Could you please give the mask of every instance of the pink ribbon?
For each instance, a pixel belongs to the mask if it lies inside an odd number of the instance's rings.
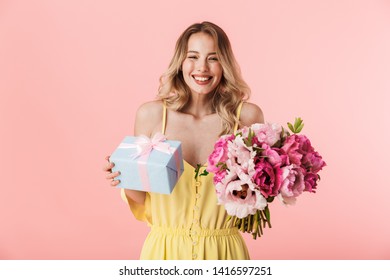
[[[137,166],[138,166],[138,171],[142,185],[144,191],[149,192],[151,191],[151,188],[149,180],[147,165],[146,165],[149,155],[146,154],[142,156],[139,158]]]
[[[170,147],[169,143],[165,142],[166,138],[164,135],[158,132],[154,135],[152,139],[144,135],[139,136],[134,142],[134,144],[128,143],[121,143],[118,148],[126,149],[131,148],[137,148],[138,152],[134,155],[131,157],[134,159],[138,157],[146,155],[146,156],[150,154],[153,149],[166,153],[171,154],[173,153],[175,149],[171,147]]]
[[[138,153],[133,157],[136,158],[140,156],[149,155],[153,149],[162,152],[169,154],[172,154],[174,150],[172,147],[170,147],[169,143],[165,142],[166,138],[164,134],[157,132],[151,139],[148,137],[144,135],[139,136],[135,142],[134,142],[138,149]]]

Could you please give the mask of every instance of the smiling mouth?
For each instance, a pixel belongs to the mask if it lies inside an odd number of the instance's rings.
[[[210,76],[191,76],[196,80],[194,81],[201,82],[206,82],[212,79],[214,77]]]

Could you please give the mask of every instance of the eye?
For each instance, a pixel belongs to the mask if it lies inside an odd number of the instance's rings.
[[[210,57],[209,60],[214,61],[218,61],[218,58],[216,57]]]
[[[197,56],[193,55],[189,56],[186,58],[193,59],[197,59]]]

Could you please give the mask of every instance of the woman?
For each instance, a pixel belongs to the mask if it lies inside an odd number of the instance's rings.
[[[162,132],[168,139],[181,141],[184,163],[184,171],[172,193],[168,195],[127,190],[122,190],[122,197],[129,205],[136,218],[149,224],[152,229],[145,240],[140,259],[249,259],[248,251],[243,239],[237,229],[227,222],[227,215],[223,206],[218,205],[211,175],[194,178],[195,167],[200,163],[204,166],[216,140],[221,135],[234,132],[241,126],[249,126],[254,123],[263,123],[263,113],[258,106],[244,101],[249,98],[249,88],[242,78],[227,35],[219,26],[209,22],[204,22],[189,26],[178,39],[173,57],[166,73],[161,77],[158,100],[142,104],[136,114],[134,135],[146,135],[151,137],[157,132]],[[108,162],[104,168],[113,187],[120,182],[114,178],[120,174],[110,172],[113,164]]]

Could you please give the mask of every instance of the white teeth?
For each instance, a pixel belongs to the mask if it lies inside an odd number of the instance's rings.
[[[203,82],[208,80],[212,78],[210,77],[198,77],[194,76],[194,78],[195,80]]]

